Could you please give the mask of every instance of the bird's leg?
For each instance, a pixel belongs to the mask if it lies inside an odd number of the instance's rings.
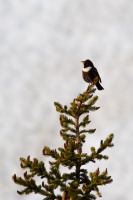
[[[84,92],[88,92],[88,91],[93,84],[91,84],[93,83],[89,84],[86,91]]]

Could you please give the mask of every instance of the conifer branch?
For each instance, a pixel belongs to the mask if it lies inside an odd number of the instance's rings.
[[[88,172],[88,170],[84,169],[84,165],[91,163],[89,162],[95,163],[97,160],[108,159],[108,156],[103,154],[104,150],[108,148],[113,147],[113,134],[110,134],[105,140],[101,140],[99,147],[96,149],[95,147],[91,147],[91,153],[89,154],[83,151],[83,146],[86,141],[86,135],[94,133],[97,129],[89,129],[88,127],[90,123],[89,114],[91,111],[95,111],[100,108],[94,105],[98,99],[98,97],[94,95],[96,89],[94,89],[94,85],[89,85],[86,91],[79,95],[70,103],[70,107],[61,105],[59,102],[54,102],[55,108],[56,106],[56,111],[60,113],[59,121],[61,126],[60,135],[64,141],[64,146],[57,149],[51,149],[47,146],[44,146],[42,154],[51,158],[52,160],[49,161],[49,170],[47,170],[43,161],[39,161],[36,157],[32,161],[29,156],[26,158],[20,157],[20,164],[21,168],[28,171],[24,171],[23,177],[18,177],[15,173],[12,177],[15,183],[20,185],[25,188],[17,193],[20,194],[29,194],[33,192],[43,195],[45,200],[83,200],[85,199],[92,200],[96,199],[96,195],[93,194],[94,191],[101,198],[101,194],[99,190],[99,186],[108,184],[112,182],[111,176],[108,176],[108,172],[106,168],[103,172],[100,172],[99,168],[92,172]],[[39,186],[36,182],[36,177],[40,177],[41,180],[42,178],[42,182]],[[65,167],[69,171],[67,172],[61,171],[61,166]],[[56,188],[60,190],[62,194],[55,195]]]

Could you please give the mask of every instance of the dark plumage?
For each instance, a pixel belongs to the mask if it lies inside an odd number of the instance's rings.
[[[83,69],[82,70],[82,75],[84,80],[89,83],[94,84],[95,80],[97,82],[95,83],[98,90],[102,90],[104,89],[101,85],[101,83],[100,85],[101,80],[100,76],[97,70],[94,66],[92,62],[89,60],[84,60],[86,61],[81,61],[84,65]]]

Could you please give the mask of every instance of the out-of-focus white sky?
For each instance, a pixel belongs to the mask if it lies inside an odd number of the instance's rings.
[[[0,144],[0,156],[1,160],[0,175],[0,199],[13,200],[17,199],[30,200],[43,199],[37,195],[20,196],[15,192],[21,188],[12,182],[11,177],[14,173],[21,175],[22,171],[19,165],[19,157],[29,155],[45,160],[42,156],[42,149],[44,145],[56,148],[63,143],[59,135],[59,127],[58,116],[53,105],[53,101],[59,101],[64,104],[68,104],[77,95],[85,90],[87,86],[83,80],[81,74],[82,66],[79,60],[89,59],[93,61],[95,66],[97,67],[102,79],[102,84],[105,90],[96,92],[100,99],[96,104],[102,108],[91,115],[91,126],[97,129],[96,134],[90,136],[85,147],[86,152],[91,139],[93,144],[97,146],[100,140],[105,138],[112,131],[115,135],[115,147],[107,152],[110,157],[109,161],[98,163],[102,170],[108,167],[108,171],[114,180],[112,184],[101,188],[103,196],[101,199],[116,200],[131,200],[133,193],[133,175],[132,171],[133,159],[133,136],[132,138],[133,126],[132,120],[133,100],[133,27],[132,23],[133,15],[133,0],[114,0],[110,1],[102,0],[91,0],[87,1],[83,0],[49,0],[27,0],[19,1],[1,0],[0,3],[0,131],[1,135]],[[93,170],[97,167],[93,166]]]

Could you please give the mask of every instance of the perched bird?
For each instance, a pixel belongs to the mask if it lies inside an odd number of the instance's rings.
[[[82,70],[82,75],[84,80],[89,83],[94,84],[95,84],[98,90],[102,90],[104,89],[101,85],[101,83],[100,85],[101,80],[100,76],[97,70],[94,66],[92,62],[90,60],[86,60],[84,61],[80,61],[82,62],[84,66]]]

